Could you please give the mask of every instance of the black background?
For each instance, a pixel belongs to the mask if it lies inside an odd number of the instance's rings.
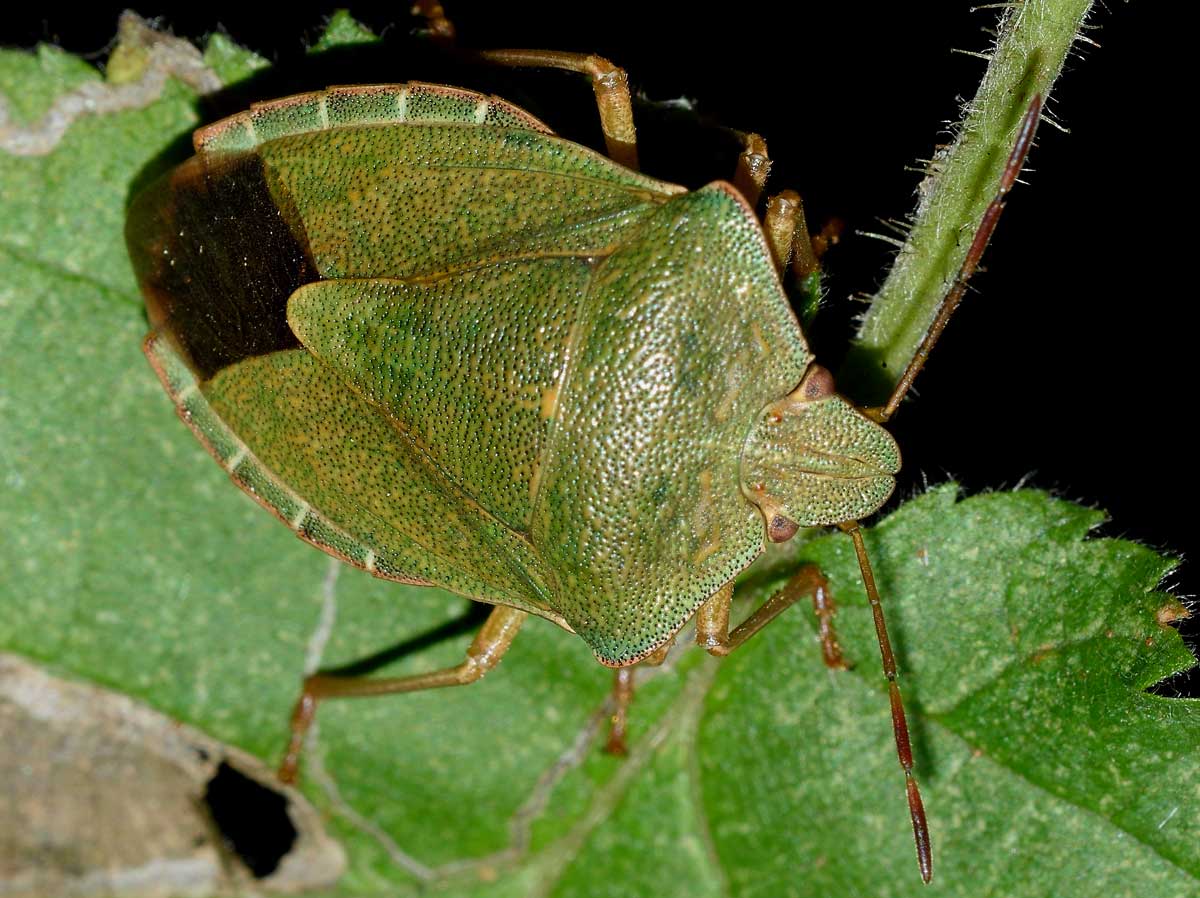
[[[1024,483],[1108,511],[1104,534],[1132,538],[1178,555],[1193,549],[1198,497],[1190,392],[1193,348],[1188,257],[1173,219],[1191,185],[1171,162],[1180,98],[1162,70],[1160,35],[1168,25],[1152,4],[1115,3],[1095,13],[1088,36],[1102,46],[1078,44],[1048,109],[1071,133],[1042,124],[1023,187],[1018,184],[974,287],[893,426],[906,458],[900,496],[954,478],[970,493]],[[751,2],[701,10],[689,4],[450,3],[463,46],[527,46],[603,53],[628,70],[635,88],[654,100],[691,97],[703,118],[766,135],[775,164],[771,188],[793,187],[803,194],[811,223],[839,217],[849,228],[828,262],[830,297],[810,340],[825,363],[835,369],[858,308],[848,297],[877,287],[894,249],[854,231],[882,231],[881,219],[901,219],[912,207],[919,174],[907,169],[945,140],[961,99],[974,93],[985,61],[952,50],[986,51],[998,10],[970,10],[970,4],[795,4],[770,13]],[[302,52],[318,33],[329,9],[290,3],[285,17],[243,4],[157,4],[137,10],[193,41],[220,29],[276,62],[282,75],[251,86],[259,95],[220,97],[204,111],[211,118],[290,90],[369,80],[441,80],[493,90],[532,108],[565,136],[598,145],[594,111],[587,86],[560,73],[462,73],[431,58],[405,34],[412,25],[404,4],[347,4],[360,19],[389,37],[384,49],[344,56],[335,66],[313,67]],[[27,48],[44,39],[103,61],[122,5],[67,10],[43,3],[5,12],[0,42]],[[648,111],[639,123],[644,167],[652,174],[694,185],[731,172],[732,144],[702,140],[688,129],[659,124]],[[1195,594],[1200,575],[1187,561],[1168,582],[1182,598]]]

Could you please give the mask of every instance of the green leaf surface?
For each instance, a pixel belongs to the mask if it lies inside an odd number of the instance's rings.
[[[802,562],[819,563],[839,604],[838,625],[851,672],[822,666],[813,614],[803,602],[723,662],[682,645],[663,668],[646,671],[634,708],[628,758],[603,755],[609,677],[579,640],[538,619],[527,625],[499,670],[471,688],[323,705],[303,787],[347,848],[350,868],[328,895],[580,896],[1101,895],[1175,898],[1200,892],[1200,702],[1147,695],[1146,687],[1194,662],[1176,633],[1156,616],[1177,602],[1155,588],[1174,562],[1126,541],[1087,538],[1102,516],[1038,492],[997,493],[959,501],[947,486],[911,501],[867,533],[897,650],[934,845],[935,881],[919,883],[869,611],[848,537],[826,534],[747,573],[738,615],[779,587]],[[0,151],[0,529],[0,649],[22,654],[66,675],[111,687],[268,760],[277,759],[305,662],[346,663],[460,618],[470,603],[444,592],[376,581],[305,546],[233,487],[178,420],[138,349],[146,324],[121,237],[128,186],[165,150],[199,122],[193,90],[169,79],[154,100],[74,120],[50,152],[34,157]],[[59,97],[102,79],[85,65],[56,52],[0,53],[0,88],[18,125],[36,123]],[[382,672],[429,670],[458,662],[470,635],[425,644]],[[238,78],[256,66],[251,56],[210,48],[208,60]]]
[[[224,34],[215,33],[207,41],[204,52],[204,61],[215,73],[223,84],[233,84],[269,67],[268,61],[249,50],[240,46]]]
[[[374,43],[380,39],[372,31],[353,18],[346,9],[335,11],[323,32],[311,48],[311,52],[316,53],[335,48]]]

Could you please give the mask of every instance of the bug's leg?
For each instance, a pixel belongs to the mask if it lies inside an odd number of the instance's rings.
[[[611,720],[610,732],[605,748],[606,753],[621,756],[627,755],[626,733],[629,707],[634,695],[634,667],[623,667],[614,670],[614,680],[612,694],[614,708]]]
[[[429,35],[434,41],[445,44],[452,44],[456,35],[456,30],[452,22],[446,15],[443,7],[439,0],[415,0],[412,9],[412,14],[424,17]]]
[[[624,70],[599,55],[542,50],[501,49],[476,51],[460,51],[464,56],[497,65],[519,68],[553,68],[587,75],[593,88],[609,157],[628,168],[638,169],[636,135],[627,75]],[[424,18],[431,37],[440,44],[450,47],[455,43],[456,31],[439,0],[415,0],[412,12]]]
[[[765,140],[760,134],[749,132],[738,132],[738,136],[743,144],[743,151],[739,156],[733,180],[734,186],[743,196],[752,208],[756,208],[770,172],[771,164]]]
[[[819,270],[819,264],[807,226],[800,195],[794,191],[786,190],[769,198],[764,218],[763,227],[773,254],[777,270],[781,274],[789,264],[797,281],[801,281]]]
[[[763,226],[775,263],[777,272],[781,274],[790,263],[796,278],[800,280],[819,270],[819,261],[807,225],[800,196],[795,190],[785,190],[769,198],[763,220]],[[756,208],[772,167],[765,139],[753,132],[736,132],[743,145],[743,150],[738,158],[733,183],[752,208]]]
[[[701,606],[696,615],[696,642],[712,655],[725,656],[744,643],[790,606],[805,596],[811,596],[818,622],[823,661],[831,668],[844,670],[849,667],[843,655],[832,623],[835,607],[826,579],[815,565],[804,565],[786,583],[733,631],[729,632],[729,616],[732,597],[732,582],[723,587]]]
[[[635,694],[634,665],[614,669],[614,682],[612,694],[613,709],[609,737],[605,747],[607,753],[620,756],[627,754],[626,734],[629,708]],[[673,643],[673,638],[639,663],[640,665],[657,666],[664,662]]]
[[[769,598],[731,633],[728,629],[732,584],[727,584],[700,607],[697,613],[696,642],[714,655],[728,655],[806,593],[811,593],[820,628],[823,658],[828,666],[845,669],[846,665],[832,627],[833,606],[826,579],[815,566],[805,566],[798,571],[781,590]],[[881,604],[858,522],[847,522],[839,526],[852,537],[873,616],[885,675],[888,681],[893,730],[898,757],[906,778],[906,790],[922,878],[927,882],[931,879],[932,865],[929,834],[920,792],[913,774],[913,760],[905,713],[898,686],[895,659],[891,648]]]
[[[836,614],[836,603],[825,579],[818,574],[819,581],[810,587],[814,613],[818,621],[818,635],[822,650],[823,661],[828,668],[847,671],[851,666],[843,655],[833,621]],[[793,588],[804,589],[804,585],[797,583],[797,578],[793,577],[783,589]]]
[[[763,219],[763,227],[772,251],[777,270],[781,274],[789,264],[796,279],[801,281],[820,270],[821,259],[831,246],[837,244],[845,223],[839,218],[830,219],[814,237],[810,235],[799,194],[791,190],[785,190],[770,197]]]
[[[842,219],[835,217],[826,221],[820,230],[811,240],[815,262],[819,265],[826,252],[840,241],[840,237],[845,227],[845,223]]]
[[[928,884],[932,874],[932,863],[929,833],[920,792],[913,774],[913,759],[906,717],[897,680],[897,671],[879,595],[858,521],[850,521],[837,525],[852,538],[864,586],[869,600],[882,661],[883,671],[888,683],[894,738],[899,761],[905,775],[907,796],[913,828],[920,871],[923,880]]]
[[[554,51],[510,49],[480,51],[472,55],[482,60],[503,66],[552,68],[584,74],[589,77],[594,91],[609,157],[620,164],[636,170],[638,166],[636,135],[627,75],[625,71],[602,57],[596,55]]]
[[[927,360],[933,348],[962,299],[969,280],[975,271],[1003,210],[1005,198],[1015,182],[1031,147],[1042,107],[1042,98],[1040,94],[1034,96],[1018,130],[1016,140],[1005,164],[997,191],[985,211],[962,264],[950,288],[942,300],[934,320],[916,352],[903,373],[887,402],[882,408],[865,410],[869,416],[880,422],[886,421],[893,415]]]
[[[318,703],[323,699],[374,696],[469,684],[478,680],[499,663],[526,617],[526,612],[504,606],[497,606],[483,624],[467,651],[466,658],[461,664],[438,671],[395,678],[344,677],[317,673],[306,678],[291,719],[291,738],[278,772],[279,779],[287,784],[295,781],[305,737],[313,721]]]

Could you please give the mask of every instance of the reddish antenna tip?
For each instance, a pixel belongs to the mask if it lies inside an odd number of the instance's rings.
[[[921,878],[927,884],[932,880],[932,859],[930,838],[922,800],[917,783],[910,772],[906,771],[906,789],[912,822]]]

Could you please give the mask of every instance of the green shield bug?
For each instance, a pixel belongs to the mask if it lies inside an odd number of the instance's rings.
[[[195,132],[196,155],[138,196],[130,208],[126,237],[152,325],[144,349],[182,417],[237,484],[310,543],[381,578],[439,586],[495,607],[458,667],[396,679],[307,678],[280,776],[295,778],[302,741],[320,699],[470,684],[496,665],[528,615],[543,617],[582,637],[602,664],[617,669],[613,749],[620,751],[631,664],[659,661],[681,628],[694,619],[698,643],[717,656],[732,651],[800,597],[826,608],[823,579],[807,568],[734,630],[728,625],[734,578],[770,543],[790,539],[800,527],[839,525],[853,538],[874,615],[922,876],[932,876],[931,850],[884,618],[857,523],[888,500],[900,462],[897,444],[880,425],[895,409],[958,301],[1029,146],[1040,105],[1036,98],[1023,124],[1002,185],[929,339],[885,408],[866,414],[838,395],[828,372],[814,361],[780,283],[788,260],[810,274],[814,265],[798,197],[773,196],[761,222],[754,211],[769,165],[762,143],[749,135],[735,177],[692,191],[638,174],[634,127],[624,73],[602,59],[546,52],[500,51],[481,55],[500,65],[564,67],[592,77],[609,157],[558,138],[540,121],[505,99],[423,83],[335,88],[267,102]],[[822,640],[828,665],[843,663],[830,634]]]

